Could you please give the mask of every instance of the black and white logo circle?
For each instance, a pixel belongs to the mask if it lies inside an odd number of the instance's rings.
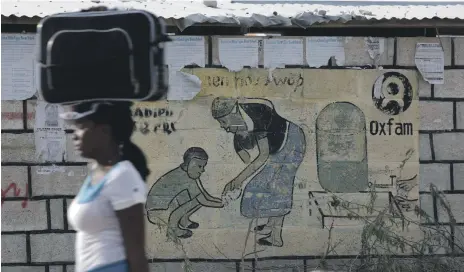
[[[398,72],[387,72],[377,78],[372,89],[372,97],[375,107],[387,115],[397,115],[407,110],[410,106],[412,102],[413,96],[412,86],[408,78],[404,75]]]

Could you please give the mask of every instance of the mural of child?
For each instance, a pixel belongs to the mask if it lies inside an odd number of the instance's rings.
[[[197,147],[191,147],[184,153],[183,162],[180,166],[172,170],[165,174],[155,182],[149,191],[145,208],[147,212],[148,221],[153,224],[157,224],[158,219],[164,212],[168,210],[172,211],[169,216],[168,223],[168,234],[170,232],[178,238],[190,238],[193,234],[192,229],[198,228],[199,224],[190,220],[189,217],[202,207],[220,208],[224,206],[221,199],[211,196],[203,187],[200,177],[205,170],[205,167],[208,161],[208,156],[204,149]]]
[[[291,212],[293,203],[293,189],[296,173],[304,158],[306,147],[305,135],[301,127],[280,116],[276,111],[271,101],[257,98],[234,98],[218,97],[213,100],[212,107],[212,115],[219,123],[221,128],[234,135],[234,150],[246,166],[237,176],[225,186],[223,194],[224,198],[239,191],[244,183],[245,185],[241,200],[241,214],[245,217],[253,219],[260,218],[268,218],[267,224],[256,226],[255,231],[264,236],[258,240],[258,245],[283,247],[282,228],[285,216]],[[248,150],[258,148],[259,155],[251,161]]]

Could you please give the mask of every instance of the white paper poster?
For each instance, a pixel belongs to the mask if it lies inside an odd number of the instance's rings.
[[[63,113],[63,107],[57,104],[50,104],[42,100],[37,100],[36,107],[36,112],[35,127],[44,128],[64,128],[64,121],[61,117],[60,119],[58,114]]]
[[[62,162],[66,155],[66,137],[64,127],[64,121],[58,116],[63,110],[61,106],[54,104],[49,104],[43,101],[38,100],[36,108],[36,118],[34,130],[36,150],[36,156],[39,161],[48,162]]]
[[[206,50],[205,47],[205,40],[203,36],[169,36],[174,41],[166,43],[166,62],[168,65],[170,70],[178,71],[185,66],[190,65],[197,65],[201,67],[205,67]]]
[[[343,37],[307,37],[306,40],[306,61],[310,67],[316,67],[327,66],[332,58],[332,66],[343,66],[345,62],[344,39]]]
[[[35,34],[2,34],[1,51],[1,100],[24,100],[33,96],[36,92],[34,80],[35,44]]]
[[[415,63],[424,80],[431,84],[444,84],[444,52],[440,44],[441,43],[417,43],[416,46],[415,59]]]
[[[201,90],[201,80],[197,76],[179,71],[173,71],[169,73],[169,90],[167,96],[167,100],[190,100],[194,98]]]
[[[303,65],[303,39],[287,39],[273,38],[264,40],[264,68],[283,68],[287,65]]]
[[[254,67],[258,67],[259,61],[259,39],[253,38],[219,38],[219,58],[221,65],[227,68],[231,71],[239,71],[245,66]]]
[[[384,38],[376,37],[366,37],[365,40],[365,45],[369,55],[371,59],[376,60],[378,60],[383,53],[384,53],[385,44],[385,40]]]

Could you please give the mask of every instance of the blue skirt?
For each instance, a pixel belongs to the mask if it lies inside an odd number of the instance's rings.
[[[245,187],[241,201],[241,214],[246,217],[251,218],[263,218],[286,215],[291,211],[293,202],[293,189],[296,173],[304,158],[306,147],[305,135],[302,129],[293,123],[290,123],[287,131],[287,138],[282,149],[274,154],[270,155],[268,160],[262,169],[249,181]]]
[[[129,272],[129,266],[127,261],[126,260],[122,260],[117,262],[105,265],[89,270],[88,272]]]

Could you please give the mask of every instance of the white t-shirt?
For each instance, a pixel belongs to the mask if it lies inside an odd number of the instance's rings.
[[[73,201],[68,210],[68,221],[77,232],[75,250],[76,263],[75,268],[76,272],[83,272],[120,261],[125,260],[126,257],[121,230],[115,211],[125,209],[139,203],[145,203],[146,199],[147,189],[146,185],[140,175],[130,161],[121,161],[112,168],[98,184],[91,184],[89,176],[85,181],[79,193]]]

